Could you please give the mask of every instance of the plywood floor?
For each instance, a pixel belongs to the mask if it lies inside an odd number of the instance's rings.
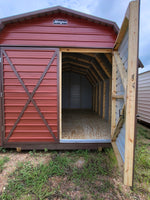
[[[62,121],[62,139],[110,139],[110,125],[107,121],[102,119],[95,113],[91,111],[87,110],[63,110]]]

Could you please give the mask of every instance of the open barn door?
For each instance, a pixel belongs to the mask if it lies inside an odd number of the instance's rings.
[[[111,132],[111,136],[112,144],[113,148],[118,160],[119,165],[123,168],[123,172],[124,182],[125,185],[132,186],[133,182],[134,155],[135,138],[136,118],[136,101],[137,79],[137,71],[138,51],[139,13],[139,1],[132,1],[129,5],[121,28],[115,43],[113,54],[112,87],[112,111]]]

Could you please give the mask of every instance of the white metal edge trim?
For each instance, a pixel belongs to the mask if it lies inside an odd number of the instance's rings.
[[[111,143],[111,139],[60,139],[60,143]]]

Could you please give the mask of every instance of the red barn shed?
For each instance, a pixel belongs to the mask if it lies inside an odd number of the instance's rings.
[[[138,54],[138,14],[139,6],[138,1],[130,3],[120,31],[115,23],[110,21],[99,18],[61,7],[56,7],[2,19],[0,21],[0,49],[1,53],[0,84],[0,93],[1,97],[0,106],[0,146],[7,148],[13,148],[20,147],[23,149],[76,149],[95,148],[112,145],[117,156],[119,163],[124,166],[124,180],[125,184],[131,185],[133,167],[136,103],[137,60]]]

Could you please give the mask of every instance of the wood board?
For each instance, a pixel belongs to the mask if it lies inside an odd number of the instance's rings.
[[[110,139],[110,124],[105,120],[100,118],[98,114],[95,113],[90,110],[63,110],[62,125],[62,139]]]

